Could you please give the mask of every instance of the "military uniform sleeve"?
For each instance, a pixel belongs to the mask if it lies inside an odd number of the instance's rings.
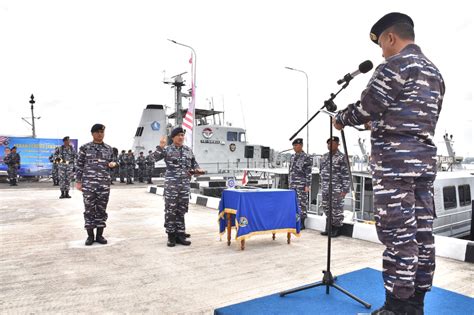
[[[154,158],[156,161],[160,161],[160,160],[165,158],[166,156],[166,150],[164,148],[158,147],[157,147],[156,151],[152,153]]]
[[[200,167],[198,163],[195,158],[194,154],[191,149],[190,151],[191,155],[191,165],[192,169],[199,169]]]
[[[304,164],[305,171],[305,173],[306,185],[304,186],[311,187],[312,169],[312,160],[311,156],[307,155],[305,161],[305,166]]]
[[[53,155],[54,156],[54,160],[61,159],[59,147],[56,147]]]
[[[340,161],[341,161],[341,168],[340,166],[341,174],[341,182],[342,192],[349,193],[350,189],[350,180],[349,171],[345,155],[343,155]]]
[[[400,58],[395,58],[383,64],[379,65],[365,90],[362,93],[360,103],[353,104],[349,105],[346,109],[339,112],[336,116],[336,122],[340,124],[352,126],[359,125],[372,121],[377,121],[380,117],[392,104],[396,103],[398,97],[401,93],[407,79],[410,75],[411,67],[406,67],[402,68]]]
[[[79,152],[76,164],[76,182],[81,184],[82,180],[86,158],[86,153],[83,147],[81,147],[79,151]]]

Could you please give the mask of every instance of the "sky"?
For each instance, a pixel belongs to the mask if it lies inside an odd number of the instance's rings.
[[[441,155],[448,154],[441,135],[447,133],[454,135],[456,155],[474,156],[473,55],[473,14],[468,1],[456,1],[456,6],[444,1],[310,1],[295,0],[291,1],[206,1],[123,1],[119,0],[43,1],[0,0],[0,135],[30,136],[31,128],[22,118],[30,119],[30,94],[35,96],[36,132],[40,138],[78,138],[80,144],[91,141],[90,128],[94,123],[106,124],[105,142],[120,149],[130,149],[143,110],[147,104],[161,104],[174,108],[174,94],[169,85],[162,84],[165,78],[187,71],[186,82],[190,83],[190,50],[166,40],[172,39],[192,47],[196,52],[196,108],[208,108],[212,100],[215,110],[225,110],[225,121],[246,129],[248,142],[283,150],[291,148],[290,138],[323,104],[339,87],[335,82],[347,73],[355,71],[361,62],[368,59],[376,65],[383,61],[380,48],[369,40],[370,27],[381,17],[390,12],[402,12],[411,16],[415,24],[416,42],[427,56],[440,70],[446,82],[446,93],[435,137]],[[309,153],[324,153],[329,132],[329,118],[321,113],[309,125]],[[373,71],[356,77],[335,100],[339,110],[358,100]],[[369,139],[369,133],[349,128],[345,130],[349,154],[360,154],[357,144],[357,138]],[[306,71],[309,79],[309,100],[306,99],[306,78],[303,73],[287,70],[286,66]],[[306,140],[306,129],[298,135]]]

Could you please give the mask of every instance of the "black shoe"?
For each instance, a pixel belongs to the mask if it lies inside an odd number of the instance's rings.
[[[109,183],[112,185],[114,185],[114,182]]]
[[[94,242],[94,233],[93,229],[87,229],[88,237],[85,242],[85,245],[88,246],[92,245]]]
[[[409,305],[407,300],[401,300],[396,298],[390,294],[386,292],[386,299],[384,305],[370,314],[375,315],[417,315],[422,313],[414,312],[413,308]]]
[[[151,180],[146,183],[150,184],[153,184],[153,182]]]
[[[107,240],[102,236],[104,228],[103,227],[99,227],[98,226],[97,231],[96,241],[101,244],[107,244]]]
[[[125,181],[120,181],[120,183],[125,183]]]
[[[168,233],[168,239],[167,246],[170,247],[174,247],[176,244],[176,234],[174,233]]]
[[[335,238],[341,235],[342,226],[340,227],[338,227],[332,226],[331,237]]]
[[[69,195],[69,191],[67,190],[66,189],[64,198],[73,198]]]
[[[190,241],[186,240],[184,233],[179,233],[178,235],[177,233],[176,239],[176,243],[179,244],[186,246],[192,245]]]
[[[186,233],[184,233],[185,238],[189,238],[192,236],[190,234]]]
[[[305,221],[306,217],[302,217],[300,223],[300,230],[305,230]]]
[[[67,198],[65,196],[65,191],[62,191],[61,189],[61,197],[60,195],[59,199]]]
[[[326,230],[321,232],[320,231],[320,235],[327,236],[328,235],[328,231]]]

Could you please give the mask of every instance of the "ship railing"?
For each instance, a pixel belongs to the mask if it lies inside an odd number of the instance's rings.
[[[445,230],[449,228],[450,234],[451,235],[455,234],[454,233],[453,228],[457,227],[455,226],[469,225],[472,219],[470,218],[459,221],[457,221],[453,222],[453,217],[461,215],[465,213],[472,213],[472,209],[466,209],[468,210],[464,210],[453,213],[449,213],[437,216],[437,219],[448,218],[449,218],[450,222],[446,224],[434,227],[433,230],[434,233]]]

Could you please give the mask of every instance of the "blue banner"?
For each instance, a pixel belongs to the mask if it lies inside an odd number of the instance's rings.
[[[0,136],[0,170],[6,171],[8,167],[4,164],[3,160],[5,155],[5,149],[16,146],[17,152],[20,156],[21,160],[21,167],[17,173],[21,176],[47,176],[51,175],[52,168],[52,164],[49,160],[49,156],[54,153],[55,148],[62,145],[63,143],[62,139],[49,139],[25,137],[16,137]],[[73,149],[77,152],[78,139],[70,139],[70,144],[75,148]]]
[[[300,210],[298,206],[296,192],[293,190],[277,189],[237,190],[231,189],[223,191],[222,197],[219,206],[219,219],[220,233],[224,233],[226,228],[227,222],[226,213],[231,213],[231,225],[237,227],[237,240],[245,239],[255,234],[286,232],[299,235],[300,231]]]

